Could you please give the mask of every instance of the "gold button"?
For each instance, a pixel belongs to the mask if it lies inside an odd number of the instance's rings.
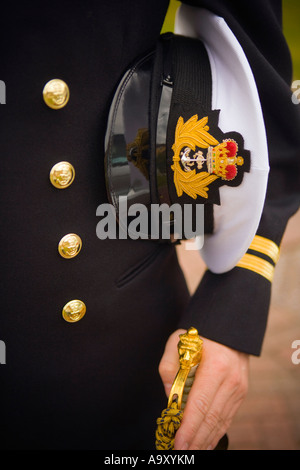
[[[76,234],[72,233],[65,235],[60,241],[58,245],[58,250],[60,255],[64,258],[68,259],[76,257],[80,251],[82,246],[82,241],[80,237]]]
[[[75,176],[75,169],[69,162],[63,161],[54,165],[51,170],[49,175],[50,179],[51,182],[53,186],[59,189],[64,189],[71,185],[74,180]]]
[[[68,103],[70,94],[68,86],[63,80],[57,79],[53,79],[46,83],[43,90],[43,98],[48,107],[55,109],[60,109],[64,107]]]
[[[86,305],[80,300],[75,299],[69,302],[63,307],[62,314],[63,318],[68,322],[73,323],[71,322],[76,322],[82,319],[84,316],[86,312]]]

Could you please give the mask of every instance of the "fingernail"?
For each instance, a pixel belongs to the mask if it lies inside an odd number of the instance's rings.
[[[179,450],[183,450],[183,451],[188,449],[189,447],[188,443],[186,442],[181,445]]]
[[[212,450],[213,448],[211,444],[210,446],[208,446],[206,450]]]

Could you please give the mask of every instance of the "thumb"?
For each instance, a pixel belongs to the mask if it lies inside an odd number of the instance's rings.
[[[167,397],[168,397],[176,375],[179,368],[179,359],[177,346],[180,338],[179,337],[180,334],[186,333],[186,330],[178,329],[170,336],[166,344],[164,352],[159,365],[159,373],[163,383]]]

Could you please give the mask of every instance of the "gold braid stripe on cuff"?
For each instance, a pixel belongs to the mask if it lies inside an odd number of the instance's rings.
[[[254,255],[246,253],[241,259],[236,266],[250,270],[264,277],[271,282],[272,282],[274,274],[275,267],[270,263]]]
[[[279,247],[272,241],[263,237],[259,236],[256,235],[253,240],[249,248],[250,249],[261,253],[266,255],[272,259],[272,260],[275,264],[278,262],[280,251]]]
[[[236,266],[239,267],[250,270],[264,277],[271,282],[273,281],[275,266],[271,263],[254,254],[246,253],[241,259]],[[278,261],[280,252],[278,245],[272,241],[268,239],[261,236],[256,235],[253,240],[250,246],[249,245],[249,250],[252,250],[267,256],[272,260],[275,265]]]

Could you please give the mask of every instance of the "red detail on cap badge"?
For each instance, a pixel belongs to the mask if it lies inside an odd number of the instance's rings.
[[[175,141],[172,147],[174,152],[172,168],[174,172],[174,182],[178,197],[182,196],[183,192],[195,199],[200,196],[208,199],[209,184],[218,179],[230,182],[238,175],[238,166],[244,165],[244,158],[238,155],[238,145],[236,141],[232,139],[225,139],[219,143],[209,132],[208,117],[204,117],[199,120],[196,114],[185,122],[182,117],[179,118],[177,124],[175,132]],[[206,155],[198,148],[206,149]]]

